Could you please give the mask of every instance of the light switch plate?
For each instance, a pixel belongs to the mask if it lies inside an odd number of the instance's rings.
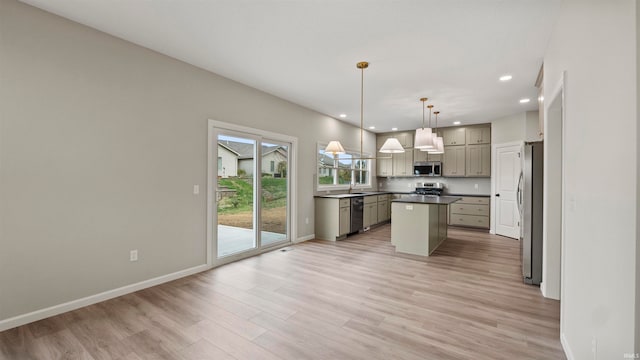
[[[407,210],[413,210],[413,205],[406,205],[405,208]]]
[[[199,185],[194,185],[193,188],[193,194],[195,195],[199,194]]]

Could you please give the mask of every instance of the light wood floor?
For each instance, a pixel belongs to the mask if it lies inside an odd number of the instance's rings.
[[[390,225],[339,242],[311,241],[290,247],[291,251],[276,251],[0,333],[0,359],[7,359],[312,359],[565,359],[559,340],[559,302],[542,298],[538,288],[522,284],[520,276],[519,246],[518,241],[478,232],[450,229],[448,240],[428,260],[396,255],[389,241]]]

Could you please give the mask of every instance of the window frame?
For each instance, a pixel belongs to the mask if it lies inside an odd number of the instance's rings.
[[[322,168],[319,166],[320,160],[320,151],[326,149],[327,143],[318,142],[316,150],[316,179],[315,183],[317,191],[343,190],[356,189],[360,190],[372,188],[372,172],[373,168],[372,163],[373,159],[365,159],[366,164],[363,170],[367,172],[365,184],[355,184],[356,177],[356,173],[361,170],[355,167],[356,161],[351,160],[351,166],[349,170],[351,174],[351,184],[337,184],[338,170],[347,168],[341,168],[335,164],[335,158],[333,167],[322,167],[326,169],[335,169],[333,177],[334,177],[334,184],[320,184],[320,169]],[[346,153],[353,156],[357,160],[360,156],[360,152],[349,148],[345,148]],[[362,157],[369,158],[372,156],[368,153],[362,153]]]

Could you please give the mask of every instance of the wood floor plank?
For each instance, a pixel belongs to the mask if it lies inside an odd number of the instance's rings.
[[[384,359],[416,360],[481,359],[566,359],[559,341],[559,301],[542,298],[538,287],[523,284],[520,272],[519,242],[481,232],[450,228],[448,239],[429,257],[397,254],[390,242],[390,225],[385,225],[337,242],[314,240],[290,246],[291,252],[274,251],[0,333],[0,360],[64,359],[117,360],[202,359]]]

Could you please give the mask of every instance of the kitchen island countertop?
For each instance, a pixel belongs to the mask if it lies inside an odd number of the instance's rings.
[[[460,197],[450,196],[440,196],[424,195],[420,195],[414,194],[416,195],[405,196],[402,198],[392,200],[392,202],[413,203],[429,204],[438,205],[448,205],[457,201],[461,199]]]

